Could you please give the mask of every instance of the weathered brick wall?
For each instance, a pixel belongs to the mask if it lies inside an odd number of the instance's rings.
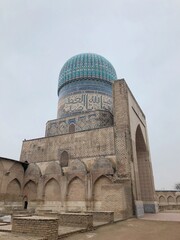
[[[131,143],[130,128],[130,124],[128,104],[128,89],[127,85],[124,80],[119,80],[121,81],[115,81],[113,84],[113,109],[114,119],[115,141],[116,157],[117,161],[117,169],[119,173],[122,177],[130,177],[130,163],[132,155],[131,154]]]
[[[151,163],[149,146],[147,128],[146,119],[144,114],[130,90],[128,87],[128,101],[129,109],[130,127],[132,146],[132,158],[131,171],[132,181],[134,188],[133,190],[134,194],[134,198],[137,200],[141,200],[149,202],[155,201],[155,195],[154,182]]]
[[[172,190],[163,190],[165,191],[161,190],[163,191],[156,191],[156,197],[158,202],[160,206],[169,205],[180,205],[180,191]]]
[[[110,155],[114,155],[115,152],[114,147],[114,136],[113,127],[105,128],[80,132],[76,133],[57,136],[37,139],[25,141],[23,143],[20,161],[37,162],[47,161],[60,160],[60,154],[63,150],[67,151],[71,159],[76,158],[80,159],[87,157],[92,157]]]
[[[95,111],[76,115],[72,117],[60,118],[53,120],[47,122],[46,127],[46,133],[45,135],[46,137],[58,135],[70,133],[70,125],[73,124],[74,126],[74,131],[77,132],[87,130],[100,128],[112,126],[113,124],[113,118],[112,114],[108,111],[104,111],[100,110],[102,111]]]
[[[92,229],[93,225],[93,216],[92,214],[76,213],[60,213],[62,214],[58,214],[59,221],[59,225],[66,226],[75,226],[84,227],[88,229]]]
[[[132,197],[130,181],[123,181],[122,179],[120,183],[112,183],[108,178],[102,177],[100,179],[96,181],[94,189],[94,211],[110,211],[114,212],[115,217],[120,219],[124,219],[128,217],[132,216]]]
[[[117,169],[120,176],[128,178],[132,181],[134,200],[144,200],[144,207],[147,212],[154,212],[156,211],[154,195],[155,196],[154,184],[151,163],[150,158],[147,131],[145,117],[143,113],[124,80],[114,81],[113,87],[114,115],[115,144],[117,164]],[[141,151],[147,153],[145,154],[140,156]],[[142,165],[142,161],[147,164]],[[142,150],[142,145],[144,146]]]
[[[22,165],[22,163],[10,159],[2,158],[0,156],[0,183],[1,181],[0,188],[0,201],[5,202],[5,204],[7,204],[11,202],[20,202],[22,199],[22,195],[21,197],[22,191],[23,180],[24,174],[24,169]]]
[[[10,213],[14,210],[22,209],[23,208],[22,199],[22,190],[24,174],[24,170],[23,165],[24,163],[10,159],[8,159],[0,157],[0,211],[6,211]]]
[[[15,217],[13,218],[12,227],[12,232],[20,233],[24,233],[28,235],[41,236],[48,238],[46,239],[49,240],[57,240],[58,238],[58,219],[47,218],[43,218],[37,217],[33,216],[35,217]]]
[[[93,215],[93,221],[100,222],[104,222],[113,223],[114,221],[114,212],[108,211],[98,211],[100,212],[93,211],[89,211],[86,213],[89,213]]]

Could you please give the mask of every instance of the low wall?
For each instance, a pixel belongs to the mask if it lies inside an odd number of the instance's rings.
[[[113,223],[114,221],[114,212],[110,211],[97,211],[99,212],[93,211],[92,212],[90,211],[86,212],[89,213],[93,215],[93,221],[100,222],[104,222]]]
[[[93,227],[93,216],[92,214],[76,213],[60,213],[62,214],[58,214],[59,224],[59,225],[64,226],[72,226],[85,227],[87,229],[92,229]]]
[[[159,209],[162,213],[162,211],[171,210],[180,210],[180,205],[159,205]]]
[[[24,233],[28,235],[40,236],[48,238],[46,239],[49,240],[57,240],[58,238],[58,219],[45,217],[33,216],[31,217],[13,217],[12,228],[12,232],[20,233]]]

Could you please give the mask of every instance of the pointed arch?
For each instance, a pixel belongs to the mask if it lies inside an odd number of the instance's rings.
[[[30,180],[25,184],[25,185],[23,189],[23,196],[27,198],[29,202],[30,201],[35,201],[37,198],[37,185],[34,181]]]
[[[45,185],[44,190],[44,200],[47,201],[60,201],[61,199],[61,191],[60,186],[56,179],[55,178],[51,178]]]
[[[93,193],[95,202],[97,200],[103,199],[102,198],[103,186],[108,184],[108,185],[112,183],[109,178],[103,175],[99,176],[101,177],[98,177],[94,183],[93,189],[94,189]]]
[[[169,205],[174,204],[175,204],[175,200],[172,196],[168,196],[167,201]]]
[[[61,154],[60,159],[60,163],[61,167],[68,167],[69,155],[67,151],[63,151]]]
[[[68,185],[68,190],[67,201],[85,201],[85,185],[83,181],[78,177],[77,176],[72,179],[71,180]]]
[[[113,183],[110,181],[110,179],[103,175],[101,175],[94,183],[93,188],[93,192],[94,206],[94,210],[101,210],[102,206],[100,205],[102,205],[102,201],[104,201],[105,190],[104,187]]]
[[[159,199],[159,204],[161,205],[162,204],[166,204],[166,200],[164,196],[160,196]]]
[[[10,200],[14,201],[19,199],[21,194],[21,185],[18,179],[16,178],[12,180],[11,180],[8,185],[7,188],[6,192],[8,199],[6,200]]]

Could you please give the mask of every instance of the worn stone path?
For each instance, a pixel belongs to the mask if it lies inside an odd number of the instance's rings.
[[[89,232],[79,233],[87,230],[76,227],[67,227],[59,226],[59,235],[61,239],[74,240],[86,240],[90,238],[93,240],[108,240],[113,238],[113,240],[122,240],[126,239],[131,240],[139,240],[143,239],[150,240],[180,240],[180,213],[160,213],[156,214],[146,214],[143,218],[139,219],[134,218],[124,221],[117,222],[113,224],[108,225]],[[7,231],[12,228],[10,224],[5,225],[4,223],[0,223],[0,240],[45,240],[41,237],[35,237],[19,234],[13,234],[9,232],[2,232],[3,230]],[[68,235],[75,232],[79,232],[71,236]],[[69,236],[69,237],[65,238],[61,238],[64,236]],[[105,223],[97,223],[97,225],[103,224]]]
[[[174,212],[173,213],[171,212],[172,213],[168,212],[169,213],[164,212],[163,213],[151,214],[144,214],[146,215],[142,218],[140,219],[149,220],[164,221],[179,221],[180,223],[180,213]]]
[[[67,240],[86,240],[90,239],[95,240],[107,240],[111,239],[116,240],[125,240],[123,239],[132,240],[139,240],[143,239],[150,240],[180,240],[180,214],[178,215],[174,214],[174,216],[168,213],[168,215],[164,214],[165,213],[154,215],[150,214],[146,215],[143,219],[137,219],[135,218],[124,221],[119,222],[99,228],[97,230],[89,232],[78,234],[73,235],[68,237]],[[158,219],[163,219],[161,221]]]
[[[15,234],[4,232],[0,232],[0,240],[45,240],[45,238],[41,237],[27,236],[28,235]]]

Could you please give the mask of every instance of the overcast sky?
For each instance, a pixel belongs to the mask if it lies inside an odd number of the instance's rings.
[[[46,121],[56,118],[57,110],[57,84],[59,72],[65,61],[74,55],[84,52],[92,52],[102,55],[112,63],[116,70],[118,78],[124,78],[145,113],[147,120],[151,153],[156,189],[172,189],[175,183],[180,182],[180,103],[180,0],[174,0],[0,0],[0,124],[0,156],[18,160],[20,155],[22,140],[40,137],[44,136]]]

